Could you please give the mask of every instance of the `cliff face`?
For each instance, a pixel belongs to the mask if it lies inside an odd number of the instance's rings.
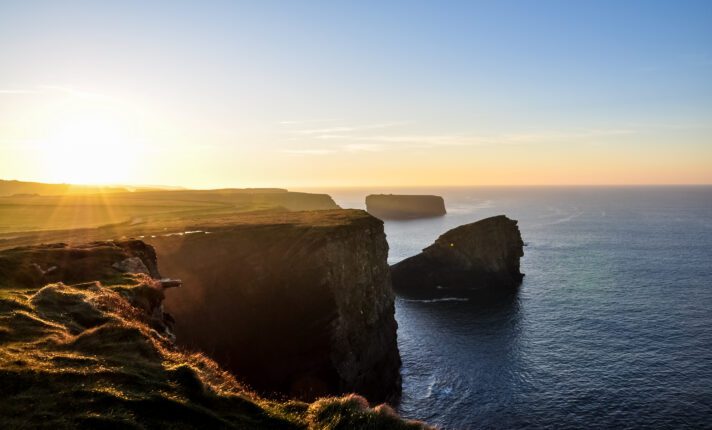
[[[439,196],[431,195],[406,195],[380,194],[366,196],[367,211],[374,216],[381,219],[408,219],[432,217],[445,215],[446,211],[443,198]]]
[[[5,428],[167,428],[312,429],[335,428],[410,429],[426,428],[424,424],[402,420],[386,405],[371,409],[364,399],[357,396],[324,398],[310,404],[297,401],[272,401],[261,398],[245,388],[213,361],[201,354],[184,352],[175,347],[167,329],[172,319],[162,312],[163,287],[174,283],[157,280],[156,261],[152,248],[137,240],[70,246],[61,244],[36,246],[0,251],[0,421]]]
[[[397,350],[393,295],[387,261],[388,247],[381,222],[361,210],[326,211],[252,215],[224,220],[219,224],[201,224],[190,228],[201,233],[147,239],[156,249],[162,271],[183,279],[185,288],[170,291],[165,304],[177,321],[175,331],[178,343],[204,351],[259,391],[266,393],[276,392],[309,399],[328,394],[356,392],[373,401],[396,400],[400,391],[400,358]]]
[[[520,271],[520,259],[523,255],[523,243],[516,221],[500,215],[455,228],[442,235],[421,253],[397,263],[391,267],[394,289],[400,293],[419,296],[446,296],[511,290],[521,283],[523,276]]]

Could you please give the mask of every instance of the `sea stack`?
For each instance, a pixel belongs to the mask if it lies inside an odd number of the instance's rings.
[[[286,395],[309,400],[325,395],[356,392],[365,396],[372,402],[396,401],[400,393],[400,356],[397,348],[394,298],[387,259],[388,247],[381,221],[360,210],[328,210],[320,211],[245,215],[189,227],[198,233],[145,239],[156,248],[161,271],[182,279],[184,287],[167,293],[166,308],[176,319],[175,332],[178,344],[203,351],[261,393]]]
[[[441,196],[431,195],[405,195],[383,194],[375,194],[366,196],[366,201],[367,211],[372,215],[381,219],[412,219],[442,216],[446,214],[444,200]]]
[[[478,294],[500,293],[511,291],[520,285],[524,275],[520,271],[520,259],[523,255],[523,243],[517,223],[503,215],[499,215],[455,228],[442,235],[431,245],[426,248],[419,254],[404,260],[392,266],[391,270],[394,289],[400,294],[419,297],[466,296]]]

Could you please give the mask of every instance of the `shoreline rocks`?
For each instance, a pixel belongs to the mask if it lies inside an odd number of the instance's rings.
[[[391,219],[398,220],[424,218],[442,216],[446,214],[444,200],[441,196],[431,195],[408,195],[378,194],[376,195],[367,195],[366,200],[367,212],[376,217],[382,219]]]
[[[431,245],[418,254],[391,266],[391,271],[394,289],[397,293],[410,296],[427,297],[466,296],[477,294],[505,293],[513,290],[521,284],[524,275],[520,271],[520,259],[523,255],[523,241],[516,221],[500,215],[457,227],[443,234]]]

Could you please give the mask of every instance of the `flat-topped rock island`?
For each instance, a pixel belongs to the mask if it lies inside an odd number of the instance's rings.
[[[441,196],[431,195],[407,195],[385,194],[375,194],[366,196],[366,201],[367,211],[372,215],[381,219],[391,219],[395,220],[402,219],[412,219],[442,216],[446,214],[444,200]]]

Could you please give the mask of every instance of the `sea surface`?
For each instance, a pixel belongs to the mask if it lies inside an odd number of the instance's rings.
[[[590,428],[712,428],[712,187],[548,187],[514,188],[488,188],[332,190],[328,191],[342,207],[364,208],[364,195],[373,192],[433,193],[444,196],[449,214],[441,218],[407,221],[389,221],[384,224],[390,246],[389,263],[394,263],[419,252],[450,228],[502,213],[517,220],[526,246],[521,269],[527,276],[515,297],[491,303],[458,300],[416,301],[397,298],[398,342],[403,361],[403,397],[398,411],[406,417],[425,420],[446,429]]]

